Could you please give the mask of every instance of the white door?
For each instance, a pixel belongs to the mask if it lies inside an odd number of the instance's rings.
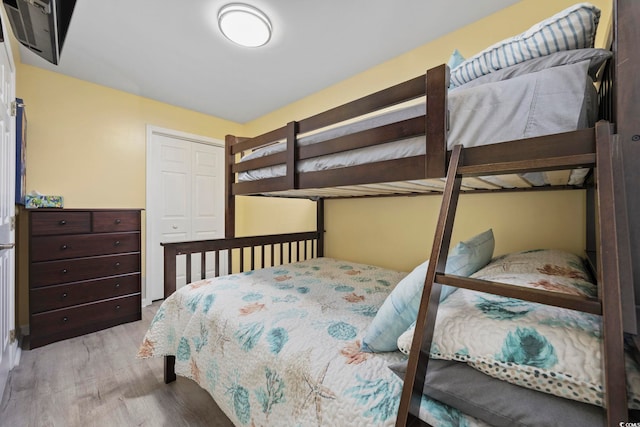
[[[163,298],[163,250],[159,243],[224,238],[224,146],[222,141],[151,127],[148,131],[147,194],[147,239],[146,302]],[[177,266],[178,280],[178,288],[186,283],[185,263],[182,259]],[[200,278],[200,258],[194,257],[192,261],[192,281]],[[213,254],[207,254],[207,277],[213,277],[215,268]],[[220,257],[221,271],[225,272],[225,257]]]
[[[5,42],[0,43],[0,402],[9,373],[14,365],[17,354],[17,342],[15,338],[15,251],[14,247],[15,241],[14,225],[15,201],[15,119],[12,115],[11,105],[15,100],[15,70],[6,31],[5,22],[2,22],[2,30]]]

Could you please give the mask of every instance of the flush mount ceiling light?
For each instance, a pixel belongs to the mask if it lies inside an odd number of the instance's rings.
[[[233,42],[242,46],[251,47],[257,47],[262,46],[270,40],[272,28],[271,24],[267,16],[259,10],[249,5],[238,3],[233,3],[222,7],[218,13],[218,21],[219,27],[224,36]]]

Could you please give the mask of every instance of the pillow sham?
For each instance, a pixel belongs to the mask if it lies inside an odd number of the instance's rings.
[[[566,427],[593,427],[605,425],[604,411],[596,406],[560,398],[498,380],[482,373],[460,362],[431,359],[429,363],[424,389],[425,395],[459,410],[465,414],[479,419],[493,426],[500,427],[520,426],[525,427],[545,427],[555,425]],[[401,378],[405,376],[407,361],[390,364],[389,368]]]
[[[612,52],[604,49],[594,48],[584,48],[558,52],[545,56],[525,61],[479,77],[461,86],[456,87],[456,89],[469,88],[483,84],[501,81],[559,66],[574,64],[584,61],[589,61],[588,73],[594,81],[598,71],[605,62],[612,57]]]
[[[597,27],[600,17],[600,9],[588,3],[580,3],[566,9],[543,21],[533,26],[523,33],[496,43],[470,58],[451,71],[451,82],[453,86],[459,86],[476,78],[515,64],[531,59],[544,56],[558,51],[593,47]]]
[[[461,361],[486,374],[517,385],[589,404],[603,406],[603,394],[601,356],[601,318],[595,315],[483,293],[460,289],[440,305],[430,353],[431,358]],[[542,250],[521,252],[499,257],[470,277],[577,295],[592,296],[597,294],[596,286],[589,281],[589,274],[579,256],[557,250]],[[627,379],[629,403],[630,408],[640,408],[640,370],[636,362],[627,356]],[[410,328],[398,338],[399,349],[408,355],[414,331]]]
[[[397,350],[397,338],[416,320],[429,261],[425,261],[400,281],[385,300],[367,329],[362,341],[362,351],[369,352],[381,352]],[[468,276],[481,268],[489,262],[493,254],[495,244],[492,229],[490,229],[466,241],[458,243],[447,258],[445,273],[463,276]],[[440,298],[441,302],[457,289],[443,285]]]

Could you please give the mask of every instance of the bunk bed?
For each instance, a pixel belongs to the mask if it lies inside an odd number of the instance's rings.
[[[486,84],[450,88],[450,81],[461,83],[465,75],[440,65],[420,77],[253,138],[226,137],[226,239],[163,244],[165,261],[165,298],[140,348],[139,357],[165,356],[165,382],[175,381],[177,372],[195,380],[215,398],[227,415],[239,425],[269,425],[285,418],[301,425],[487,425],[483,421],[427,397],[430,376],[452,371],[440,360],[430,359],[439,304],[446,308],[472,291],[580,312],[603,318],[601,332],[604,387],[595,392],[606,412],[606,425],[616,425],[629,419],[623,331],[637,334],[632,269],[635,265],[630,246],[625,185],[622,130],[636,135],[639,84],[634,80],[640,61],[633,49],[640,41],[634,24],[640,17],[640,6],[631,0],[614,1],[613,59],[600,75],[599,121],[594,127],[588,117],[591,95],[584,84],[572,93],[577,102],[568,114],[575,118],[568,126],[566,120],[509,139],[510,129],[497,138],[483,132],[466,141],[461,129],[475,125],[470,113],[460,126],[454,122],[465,115],[460,106],[486,96],[485,87],[515,89],[536,73],[534,87],[563,77],[556,72],[568,73],[563,84],[585,82],[574,74],[576,68],[593,77],[600,64],[584,59],[520,74],[510,66],[475,79]],[[554,291],[494,282],[491,276],[452,275],[447,262],[464,251],[464,241],[449,252],[453,222],[459,193],[547,189],[551,187],[587,189],[587,259],[595,280],[590,292]],[[367,329],[395,285],[412,276],[324,257],[324,200],[333,197],[392,196],[441,193],[442,205],[429,262],[424,265],[424,283],[415,326],[403,333],[405,353],[364,351]],[[241,195],[309,198],[317,201],[317,229],[313,232],[235,238],[235,197]],[[399,141],[413,146],[390,154],[383,148]],[[588,280],[589,273],[571,271],[572,279]],[[460,290],[442,299],[443,285]],[[347,160],[352,152],[368,160]],[[532,401],[545,406],[552,401],[537,398]],[[178,274],[185,285],[176,293]],[[524,122],[545,120],[528,115]],[[223,270],[239,273],[218,277]],[[212,278],[205,277],[213,262]],[[552,117],[566,113],[553,109]],[[636,388],[628,395],[636,400]],[[568,399],[552,397],[553,402]]]

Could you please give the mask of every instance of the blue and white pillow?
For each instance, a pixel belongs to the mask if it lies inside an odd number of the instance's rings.
[[[401,334],[405,332],[410,325],[416,321],[429,261],[425,261],[416,268],[397,284],[381,306],[369,327],[362,341],[362,351],[377,352],[394,351],[398,349],[397,341]],[[448,256],[445,269],[445,273],[461,276],[469,276],[485,266],[492,259],[495,243],[493,233],[490,229],[466,241],[458,243]],[[457,289],[449,286],[443,286],[440,299],[441,302]]]
[[[589,3],[579,3],[533,26],[525,32],[497,43],[468,59],[451,71],[451,86],[459,86],[479,77],[512,65],[560,51],[593,47],[597,27],[600,17],[600,10]]]

